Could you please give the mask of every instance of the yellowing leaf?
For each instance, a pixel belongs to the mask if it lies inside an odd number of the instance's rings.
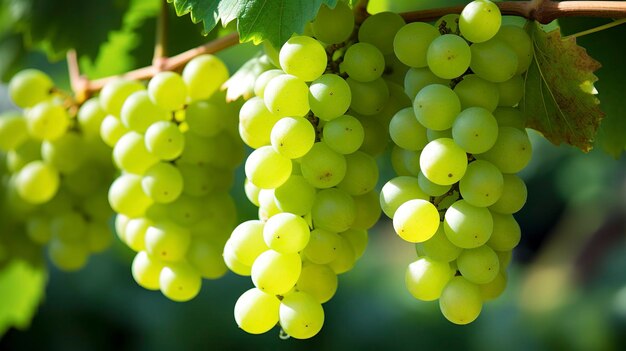
[[[602,66],[595,60],[587,54],[585,49],[577,45],[575,38],[563,39],[560,34],[560,30],[556,29],[546,33],[539,24],[534,23],[530,25],[529,33],[533,41],[535,57],[525,76],[525,95],[519,106],[527,117],[527,127],[535,129],[542,133],[548,140],[557,145],[564,142],[580,148],[584,152],[590,151],[601,120],[604,115],[599,106],[599,99],[594,95],[595,91],[594,84],[598,78],[592,73]]]

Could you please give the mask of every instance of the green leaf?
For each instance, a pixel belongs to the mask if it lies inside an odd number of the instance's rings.
[[[562,39],[559,28],[546,33],[539,24],[531,23],[529,30],[534,45],[535,57],[525,76],[525,97],[519,105],[527,117],[527,126],[541,132],[548,140],[557,145],[564,142],[577,147],[586,152],[591,150],[600,122],[604,115],[599,106],[599,101],[594,94],[595,90],[594,85],[598,78],[592,73],[601,67],[600,63],[589,56],[584,49],[577,45],[574,38]]]
[[[45,286],[47,278],[47,273],[43,267],[35,267],[21,260],[16,260],[4,267],[0,272],[0,335],[4,334],[10,327],[15,327],[20,329],[24,329],[28,327],[32,318],[36,311],[38,306],[44,295]]]
[[[333,9],[338,0],[167,0],[173,2],[179,17],[190,12],[192,21],[196,23],[202,21],[205,34],[209,32],[221,20],[223,26],[236,19],[241,42],[251,41],[256,44],[268,39],[275,47],[279,47],[295,33],[302,33],[306,24],[314,19],[321,5],[325,4]]]

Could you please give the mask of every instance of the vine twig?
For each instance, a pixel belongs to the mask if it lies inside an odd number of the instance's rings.
[[[166,0],[161,0],[161,7],[159,16],[157,19],[156,34],[155,41],[155,45],[153,57],[152,64],[156,69],[161,70],[167,57],[167,43],[168,21],[168,5]]]

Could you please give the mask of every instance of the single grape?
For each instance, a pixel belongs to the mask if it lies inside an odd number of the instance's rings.
[[[49,97],[54,84],[48,75],[36,69],[26,69],[19,72],[14,76],[11,79],[8,86],[9,95],[14,103],[21,108],[26,108],[31,107],[45,100]]]
[[[148,90],[149,96],[153,103],[168,111],[173,111],[180,110],[186,102],[187,96],[187,87],[184,80],[178,73],[167,71],[157,73],[150,81],[148,85]]]
[[[280,66],[287,74],[293,75],[307,82],[315,80],[323,74],[326,68],[327,62],[327,56],[324,47],[316,40],[310,37],[304,36],[293,36],[283,44],[279,54]]]
[[[263,231],[263,235],[265,242],[269,248],[280,253],[286,254],[297,253],[304,249],[309,241],[310,231],[308,226],[305,220],[298,216],[290,213],[279,213],[269,218],[265,224]]]
[[[467,156],[464,150],[455,143],[452,139],[445,138],[441,138],[430,142],[422,151],[420,158],[420,167],[425,177],[434,183],[441,185],[449,185],[457,182],[464,176],[467,166]]]
[[[390,180],[382,187],[380,194],[380,204],[383,212],[390,218],[394,218],[396,210],[404,203],[410,200],[417,199],[428,200],[429,196],[420,188],[416,178],[408,176],[400,176]]]
[[[445,214],[444,228],[447,238],[455,245],[466,249],[475,248],[484,245],[489,239],[493,231],[493,220],[490,212],[487,208],[473,206],[464,200],[458,200],[448,208]]]
[[[463,325],[470,323],[476,319],[482,310],[482,303],[481,292],[477,285],[470,282],[461,276],[457,276],[452,278],[444,288],[439,299],[439,304],[442,314],[451,322],[456,324]]]
[[[393,53],[393,41],[396,34],[405,24],[404,19],[396,13],[390,12],[380,12],[366,18],[361,25],[358,32],[358,36],[359,42],[369,43],[375,46],[385,55]]]
[[[187,92],[190,100],[194,101],[206,99],[213,95],[228,79],[229,75],[228,69],[224,63],[216,56],[207,54],[203,54],[196,57],[189,61],[185,66],[182,73],[182,78],[187,88]]]
[[[459,22],[459,28],[462,35],[468,40],[475,43],[485,42],[495,36],[500,28],[502,17],[499,9],[496,4],[488,0],[476,0],[466,5],[460,15]]]
[[[41,204],[51,200],[58,190],[60,185],[60,177],[58,171],[46,164],[40,161],[32,161],[24,166],[17,174],[14,185],[20,197],[26,201],[33,204]]]
[[[456,117],[461,111],[461,104],[459,99],[455,92],[446,86],[438,84],[432,84],[423,88],[416,96],[413,105],[415,115],[417,119],[424,127],[439,131],[451,128]]]
[[[340,76],[333,74],[324,74],[310,84],[309,91],[309,102],[311,110],[316,116],[325,121],[330,121],[346,113],[351,103],[352,95],[348,83]]]
[[[400,28],[396,34],[393,42],[395,54],[401,62],[410,67],[427,67],[426,53],[431,42],[439,36],[439,32],[436,28],[429,24],[421,22],[417,22],[407,24]]]
[[[261,334],[270,330],[278,323],[279,315],[280,300],[275,296],[266,293],[256,288],[252,288],[240,296],[235,304],[234,313],[235,319],[238,326],[245,331],[251,334]]]
[[[486,284],[492,281],[496,277],[500,270],[498,257],[492,248],[486,245],[484,245],[476,248],[463,250],[457,259],[457,265],[458,269],[465,279],[475,284]]]
[[[423,242],[429,239],[434,235],[438,228],[440,223],[439,218],[439,214],[436,207],[431,203],[425,200],[419,199],[414,199],[403,203],[395,212],[393,218],[393,225],[396,232],[401,238],[409,242],[417,243],[418,242]]]
[[[251,276],[253,282],[258,289],[269,294],[282,295],[290,291],[295,285],[300,275],[302,263],[299,255],[295,253],[291,254],[282,254],[272,250],[268,250],[257,257],[252,266]]]
[[[166,265],[162,270],[159,277],[159,283],[161,292],[168,298],[174,301],[181,302],[187,301],[193,299],[199,293],[201,286],[201,277],[197,271],[190,265],[186,262],[178,262],[176,263]]]
[[[429,69],[436,75],[444,79],[451,79],[459,77],[469,68],[473,53],[465,40],[458,36],[450,34],[445,34],[434,39],[429,46],[427,52],[427,61]]]
[[[350,154],[358,150],[362,145],[364,140],[365,134],[363,126],[357,118],[349,115],[343,115],[328,122],[324,125],[323,132],[323,140],[326,145],[334,151],[341,154]]]
[[[381,77],[382,74],[385,68],[385,60],[382,53],[374,45],[366,43],[355,43],[346,50],[342,64],[342,69],[353,79],[360,82],[369,82]]]
[[[322,42],[329,44],[334,44],[342,42],[348,39],[354,30],[354,14],[351,8],[344,2],[337,2],[336,6],[332,9],[325,5],[321,6],[314,21],[311,24],[311,28],[315,37]]]
[[[290,117],[305,116],[309,111],[309,89],[304,80],[292,75],[286,74],[275,77],[269,81],[265,89],[264,96],[264,101],[267,108],[270,112],[280,117],[292,116]]]
[[[303,177],[312,185],[318,188],[330,188],[339,184],[346,174],[347,166],[346,161],[344,156],[335,152],[323,142],[317,142],[306,155],[302,157],[300,164]]]
[[[299,158],[308,153],[315,143],[316,133],[314,128],[310,121],[302,117],[284,117],[274,124],[270,136],[271,143],[275,151],[290,159],[294,159]]]
[[[491,82],[498,83],[504,82],[512,78],[516,75],[518,66],[518,58],[514,51],[504,42],[495,38],[485,42],[474,44],[470,47],[471,51],[471,60],[470,67],[477,76]],[[495,66],[493,62],[499,62]]]
[[[468,153],[477,154],[484,153],[493,147],[498,137],[498,125],[494,116],[487,110],[481,107],[469,107],[461,112],[454,121],[452,128],[452,135],[455,143]]]
[[[454,275],[454,272],[451,268],[449,262],[436,261],[428,257],[422,257],[408,265],[405,275],[405,283],[408,291],[417,299],[424,301],[432,301],[438,299],[446,285]]]
[[[321,330],[324,320],[324,312],[320,302],[316,298],[305,292],[294,291],[284,296],[280,303],[279,314],[280,325],[288,335],[297,339],[307,339],[313,337]]]

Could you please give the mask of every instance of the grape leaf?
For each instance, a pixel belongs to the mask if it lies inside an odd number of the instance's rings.
[[[43,267],[35,267],[21,260],[16,260],[4,267],[0,272],[0,335],[4,334],[10,327],[14,327],[24,329],[28,327],[33,316],[44,294],[47,273]]]
[[[577,46],[575,38],[563,39],[558,28],[546,33],[539,24],[532,23],[529,28],[529,33],[533,41],[535,56],[533,62],[527,72],[525,79],[525,94],[520,106],[527,117],[527,127],[535,129],[542,133],[548,140],[557,145],[564,142],[577,147],[586,153],[593,148],[593,142],[604,114],[599,107],[599,101],[594,94],[595,90],[593,84],[599,79],[592,73],[601,67],[600,63],[589,56],[583,47]]]
[[[325,4],[333,9],[338,0],[167,0],[173,3],[179,17],[190,12],[192,21],[196,23],[202,21],[205,34],[211,31],[221,19],[223,26],[236,19],[241,42],[251,41],[257,44],[264,40],[269,40],[275,47],[279,47],[295,33],[302,33],[306,24],[315,17],[321,5]]]

